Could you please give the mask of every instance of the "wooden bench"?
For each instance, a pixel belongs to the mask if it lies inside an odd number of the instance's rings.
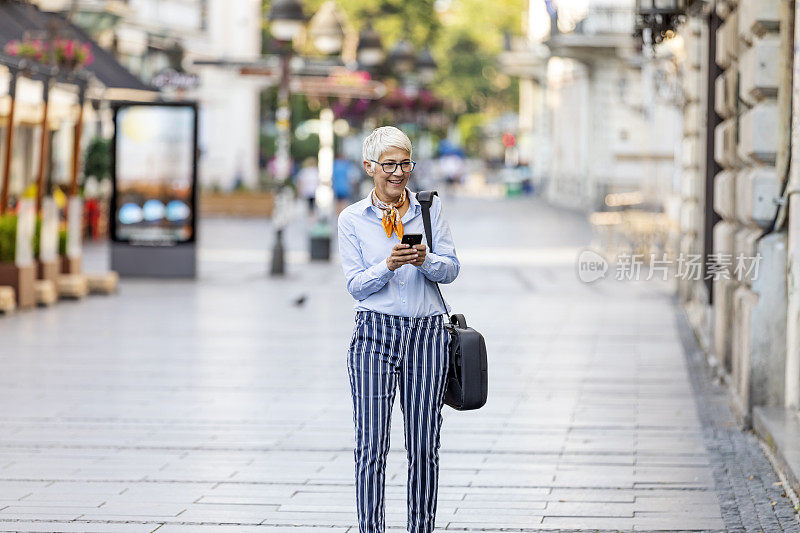
[[[54,304],[58,299],[58,294],[54,281],[49,279],[47,280],[37,280],[35,283],[36,300],[38,305],[43,306],[48,306]]]
[[[16,308],[16,299],[15,292],[13,287],[7,286],[0,286],[0,310],[5,314],[9,314],[13,312]]]

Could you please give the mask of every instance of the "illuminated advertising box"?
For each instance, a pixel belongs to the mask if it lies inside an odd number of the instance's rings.
[[[114,107],[115,131],[112,154],[113,191],[110,218],[110,233],[117,255],[112,250],[112,267],[123,275],[183,276],[194,275],[194,245],[196,237],[197,127],[197,106],[193,103],[117,103]],[[169,249],[176,251],[152,254],[145,250]]]

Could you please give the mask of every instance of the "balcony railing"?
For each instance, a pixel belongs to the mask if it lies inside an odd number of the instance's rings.
[[[574,33],[585,35],[629,34],[634,31],[635,17],[635,11],[633,8],[621,7],[614,7],[592,6],[584,19],[576,25]]]

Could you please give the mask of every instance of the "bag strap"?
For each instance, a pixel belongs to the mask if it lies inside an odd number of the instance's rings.
[[[433,197],[438,195],[438,191],[420,191],[416,193],[417,200],[419,201],[422,211],[423,223],[428,245],[428,251],[433,252],[433,244],[432,227],[430,211],[433,201]],[[444,314],[447,315],[447,307],[438,283],[437,282],[433,282],[440,297],[444,310]]]

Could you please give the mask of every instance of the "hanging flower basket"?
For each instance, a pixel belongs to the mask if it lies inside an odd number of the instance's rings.
[[[4,52],[9,55],[38,62],[44,64],[54,66],[71,71],[89,66],[95,60],[89,43],[83,43],[77,40],[65,39],[55,39],[52,43],[38,39],[25,39],[23,40],[14,40],[7,43],[4,48]]]

